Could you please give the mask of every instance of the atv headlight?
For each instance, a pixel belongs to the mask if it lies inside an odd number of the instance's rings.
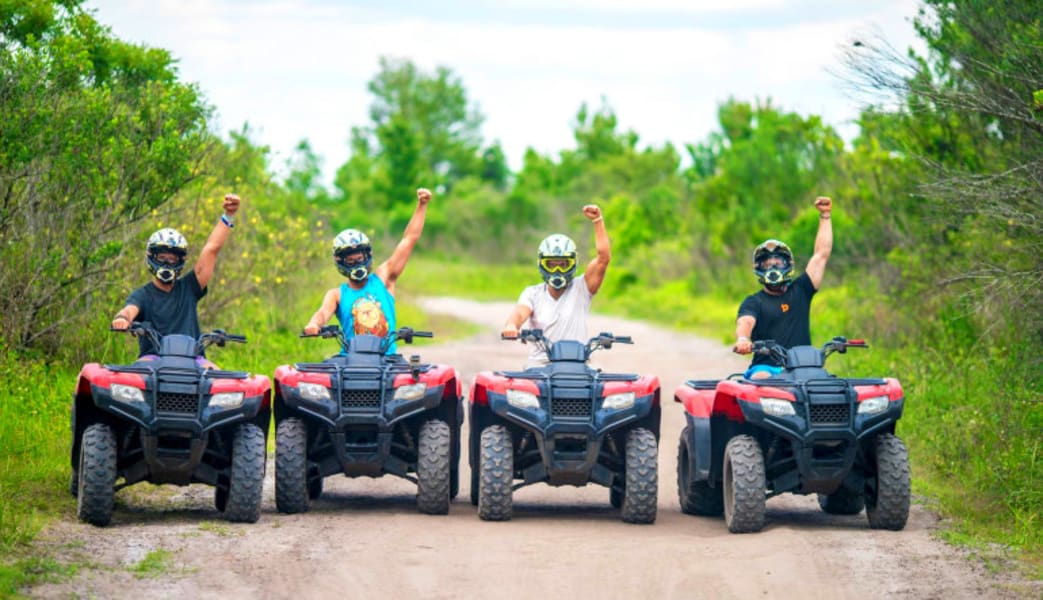
[[[509,404],[518,408],[525,409],[534,409],[539,408],[539,401],[535,394],[514,389],[507,389],[506,394],[506,398]]]
[[[426,389],[426,383],[421,382],[402,386],[395,389],[394,398],[396,400],[412,401],[421,399],[425,395]]]
[[[244,398],[244,392],[225,392],[214,394],[210,399],[208,406],[225,409],[235,408],[242,405]]]
[[[622,393],[611,394],[605,397],[602,404],[602,409],[613,410],[619,410],[631,408],[635,402],[635,393],[631,391]]]
[[[887,410],[889,403],[889,397],[885,396],[878,396],[865,399],[860,402],[857,411],[858,414],[877,414]]]
[[[144,396],[142,390],[136,387],[122,384],[111,384],[110,391],[114,399],[118,401],[128,403],[137,402],[141,403],[145,402]]]
[[[330,400],[330,395],[329,390],[324,386],[314,383],[300,382],[297,387],[299,395],[304,399],[316,401],[317,400]]]
[[[787,416],[792,416],[796,414],[793,406],[793,402],[784,399],[770,398],[761,398],[760,402],[764,413],[769,415],[778,417]]]

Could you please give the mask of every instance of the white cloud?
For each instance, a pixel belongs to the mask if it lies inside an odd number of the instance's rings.
[[[258,130],[258,140],[274,148],[277,167],[302,137],[324,156],[327,180],[347,157],[350,127],[367,124],[370,98],[365,85],[376,72],[380,55],[407,58],[426,70],[441,64],[453,70],[487,118],[483,132],[486,140],[500,139],[513,168],[518,168],[526,146],[550,154],[572,145],[571,122],[582,101],[597,109],[603,96],[615,110],[622,128],[635,130],[647,144],[700,142],[716,125],[716,105],[731,96],[746,100],[770,97],[783,109],[817,113],[838,126],[858,113],[825,70],[837,61],[837,48],[858,28],[874,21],[903,48],[912,38],[911,27],[902,20],[915,13],[915,0],[870,3],[863,14],[792,21],[790,26],[745,25],[726,28],[695,27],[688,24],[555,24],[553,13],[524,23],[457,18],[450,9],[438,17],[403,17],[376,9],[304,0],[245,2],[209,0],[92,0],[100,22],[112,25],[117,37],[168,49],[179,59],[182,78],[197,82],[218,110],[222,129],[238,129],[245,120]],[[646,12],[694,13],[758,11],[779,7],[779,0],[748,0],[719,11],[716,4],[671,0],[637,4],[619,0],[554,0],[555,7],[578,11],[625,12],[638,5]],[[525,3],[529,12],[541,10],[541,4]]]

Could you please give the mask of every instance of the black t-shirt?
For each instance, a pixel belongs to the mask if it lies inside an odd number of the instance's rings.
[[[126,302],[140,308],[134,321],[148,321],[161,335],[180,334],[198,338],[201,332],[198,322],[197,302],[206,295],[207,289],[201,288],[194,272],[190,271],[188,275],[176,279],[171,292],[165,292],[151,282],[133,291]],[[140,355],[157,354],[159,350],[143,335],[139,340]]]
[[[790,284],[784,294],[778,296],[772,295],[763,290],[746,298],[739,307],[738,316],[749,315],[757,320],[751,336],[752,341],[765,340],[773,340],[787,348],[811,344],[809,315],[811,300],[816,291],[807,273],[803,273]],[[779,366],[767,355],[755,355],[752,364],[765,364]]]

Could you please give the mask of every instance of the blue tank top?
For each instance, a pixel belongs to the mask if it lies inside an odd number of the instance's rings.
[[[340,286],[340,302],[337,308],[336,314],[346,338],[349,339],[359,334],[369,334],[384,337],[390,332],[396,330],[395,301],[379,277],[371,273],[363,288],[355,290],[345,283]],[[397,353],[397,344],[392,343],[387,350],[388,355]]]

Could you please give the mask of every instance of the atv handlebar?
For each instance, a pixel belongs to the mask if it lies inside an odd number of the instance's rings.
[[[631,336],[616,336],[609,332],[601,332],[596,336],[592,337],[585,344],[587,358],[597,349],[610,349],[614,343],[633,344]],[[554,343],[544,337],[542,329],[523,329],[518,332],[518,337],[512,337],[504,336],[501,332],[501,340],[520,341],[524,343],[534,343],[549,355]]]
[[[248,339],[244,335],[228,333],[220,328],[213,331],[201,333],[196,342],[196,353],[202,356],[202,351],[211,345],[224,346],[226,342],[246,343]],[[110,327],[110,331],[129,334],[135,337],[146,337],[158,351],[161,346],[163,335],[147,322],[133,322],[125,329],[118,329]]]
[[[787,367],[787,348],[772,340],[759,340],[752,343],[752,353],[772,357],[780,365]],[[847,348],[868,348],[868,345],[864,339],[857,339],[849,340],[843,336],[836,336],[823,345],[820,350],[824,359],[834,352],[841,353],[846,353]]]
[[[427,331],[414,330],[409,327],[403,327],[397,330],[389,332],[383,339],[382,348],[385,350],[394,342],[399,340],[410,345],[413,341],[413,338],[434,338],[433,332]],[[339,325],[327,325],[320,328],[319,333],[311,334],[302,332],[299,337],[304,338],[311,337],[332,338],[336,338],[342,347],[346,352],[348,345],[348,339]]]

